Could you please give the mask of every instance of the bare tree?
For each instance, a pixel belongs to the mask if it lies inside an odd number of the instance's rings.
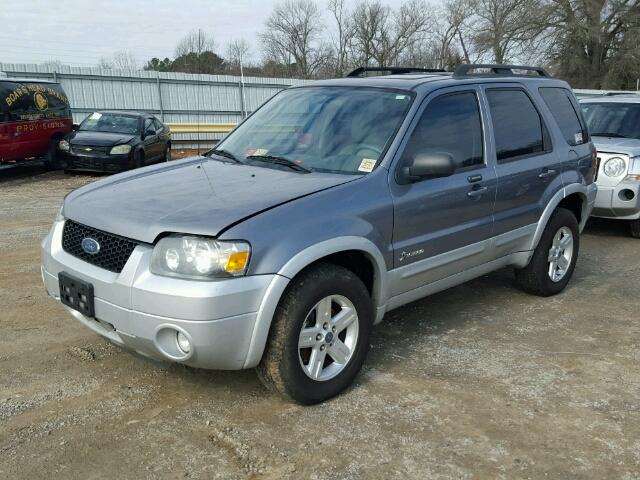
[[[241,65],[246,65],[246,60],[249,53],[250,49],[249,43],[244,39],[234,39],[228,43],[226,51],[227,53],[227,60],[230,65],[235,68],[240,68]]]
[[[475,24],[476,32],[474,39],[476,48],[490,56],[490,60],[496,63],[503,63],[527,51],[531,54],[532,49],[536,47],[536,41],[545,28],[546,22],[544,18],[546,10],[541,0],[473,0],[473,5],[477,19]]]
[[[266,23],[266,31],[261,34],[260,38],[263,43],[263,49],[267,60],[277,60],[288,65],[295,64],[294,68],[297,74],[305,78],[311,77],[328,57],[328,48],[321,40],[321,35],[324,29],[321,12],[314,0],[288,0],[283,3],[278,4]]]
[[[395,66],[403,53],[425,39],[425,34],[432,20],[429,14],[429,8],[424,0],[409,0],[394,11],[379,0],[367,0],[357,6],[352,15],[352,22],[354,26],[353,44],[355,57],[362,66],[374,63],[379,66]]]
[[[207,51],[210,52],[214,52],[216,45],[213,37],[209,35],[201,29],[191,32],[183,37],[178,43],[175,50],[175,57],[181,57],[193,53],[199,55]]]
[[[98,67],[104,69],[137,70],[139,66],[135,55],[130,52],[124,51],[117,51],[109,58],[103,57],[99,60]]]
[[[335,21],[337,33],[334,40],[335,60],[335,74],[340,77],[344,75],[347,66],[349,49],[355,32],[354,27],[345,4],[345,0],[328,0],[328,7]]]
[[[640,28],[640,0],[549,0],[548,4],[550,11],[549,34],[553,40],[549,53],[559,75],[568,80],[576,87],[589,88],[596,88],[620,86],[625,76],[640,71],[640,61],[634,53],[638,50],[638,32]]]

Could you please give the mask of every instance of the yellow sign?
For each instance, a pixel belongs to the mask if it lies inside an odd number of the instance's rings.
[[[48,101],[46,97],[42,92],[39,91],[34,94],[34,103],[37,108],[41,111],[46,110],[48,106]]]

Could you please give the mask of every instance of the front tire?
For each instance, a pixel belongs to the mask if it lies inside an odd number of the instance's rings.
[[[569,210],[559,207],[550,218],[538,245],[535,250],[530,262],[525,268],[516,270],[516,279],[521,289],[528,293],[544,297],[551,296],[559,293],[565,288],[572,276],[576,264],[579,251],[579,226],[575,215]]]
[[[367,354],[373,321],[373,309],[370,295],[362,281],[352,272],[344,267],[328,264],[319,264],[309,268],[294,279],[283,295],[275,313],[266,349],[257,371],[260,379],[268,388],[302,404],[314,404],[335,396],[349,386],[361,368]]]
[[[640,219],[636,219],[638,220],[632,220],[630,223],[630,230],[632,237],[636,238],[640,238]]]

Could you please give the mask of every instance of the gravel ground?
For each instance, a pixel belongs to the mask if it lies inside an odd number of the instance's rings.
[[[0,178],[0,391],[0,478],[338,478],[342,479],[469,478],[640,479],[640,296],[640,241],[630,238],[623,224],[592,220],[583,237],[582,250],[575,276],[566,292],[549,300],[529,296],[515,289],[511,271],[501,271],[396,310],[374,332],[371,352],[354,386],[341,396],[319,406],[303,407],[287,403],[263,389],[253,371],[213,372],[155,363],[120,350],[81,326],[44,292],[39,274],[39,241],[46,233],[65,193],[97,178],[27,170]]]

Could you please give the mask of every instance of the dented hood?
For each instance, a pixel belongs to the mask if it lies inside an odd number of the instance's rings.
[[[172,232],[216,236],[229,226],[256,214],[292,200],[351,181],[358,177],[347,175],[320,173],[303,174],[283,169],[222,163],[202,156],[136,170],[104,179],[75,190],[66,197],[64,204],[64,217],[101,230],[152,244],[161,233]]]

